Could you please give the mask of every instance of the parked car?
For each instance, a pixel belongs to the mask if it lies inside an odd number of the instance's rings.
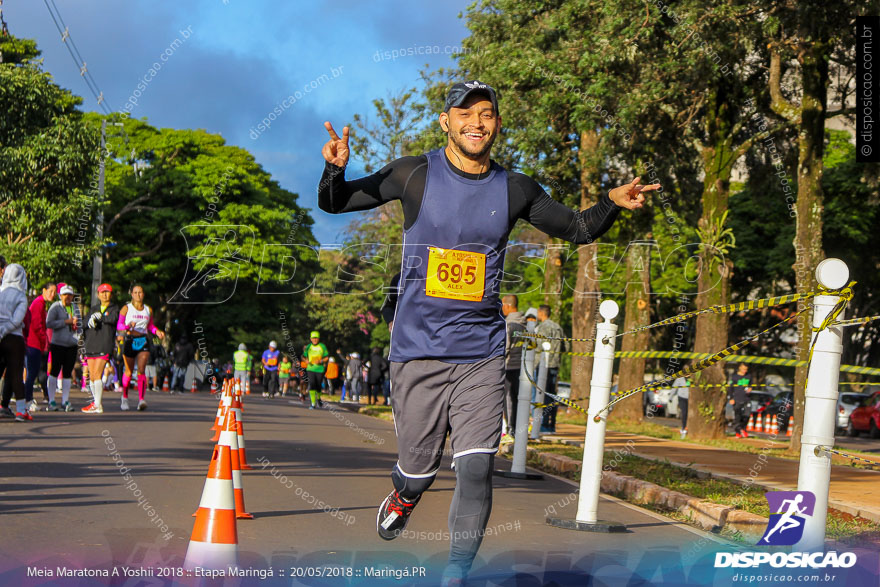
[[[677,394],[673,388],[665,387],[666,388],[652,389],[645,392],[646,399],[645,402],[645,416],[655,415],[668,416],[669,414],[668,410],[670,405],[673,400],[677,402]],[[678,409],[676,405],[673,409]]]
[[[875,439],[880,438],[880,392],[876,392],[871,395],[863,399],[861,403],[854,409],[849,416],[847,428],[847,434],[853,437],[858,436],[860,432],[865,432],[869,433],[870,437]]]
[[[851,392],[843,392],[839,394],[837,405],[837,413],[836,428],[842,431],[846,429],[849,421],[849,417],[853,410],[861,404],[870,394]]]

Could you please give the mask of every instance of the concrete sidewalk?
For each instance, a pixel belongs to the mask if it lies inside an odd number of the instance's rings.
[[[767,456],[766,462],[759,461],[759,455],[692,443],[611,431],[606,434],[606,450],[622,449],[630,440],[635,443],[633,455],[654,460],[667,460],[671,463],[741,483],[750,477],[750,470],[757,473],[754,477],[754,484],[770,489],[783,490],[797,489],[798,461]],[[839,465],[832,465],[829,505],[835,509],[880,523],[880,471],[860,469]],[[583,447],[585,427],[571,424],[557,424],[557,434],[542,436],[543,440],[562,442]],[[786,446],[766,439],[752,438],[741,441],[759,448],[774,448]],[[877,457],[865,456],[872,460],[880,461]]]

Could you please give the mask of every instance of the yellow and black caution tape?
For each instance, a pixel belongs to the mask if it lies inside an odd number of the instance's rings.
[[[622,394],[600,410],[593,419],[599,422],[599,415],[604,411],[610,409],[613,405],[634,394],[666,386],[679,377],[693,374],[708,368],[729,356],[749,343],[770,331],[798,317],[809,309],[805,308],[760,332],[703,359],[662,379],[637,387]]]
[[[574,402],[568,399],[545,391],[544,394],[549,397],[555,401],[555,403],[561,404],[574,409],[588,415],[588,411]]]
[[[714,356],[710,353],[700,353],[685,351],[615,351],[615,358],[669,358],[692,359],[702,359]],[[807,365],[807,361],[773,357],[761,357],[746,355],[731,355],[724,358],[723,361],[777,366],[792,367]],[[874,368],[851,365],[840,365],[840,371],[851,373],[875,376],[880,376],[880,368]],[[573,356],[595,356],[594,352],[557,352],[556,354],[563,354]]]
[[[825,452],[838,455],[853,460],[868,463],[875,467],[880,466],[880,461],[868,459],[847,453],[834,449],[826,447],[820,445],[815,448],[814,452],[815,456],[821,456],[821,453]]]
[[[840,298],[835,304],[823,320],[819,327],[812,327],[812,333],[817,334],[827,328],[835,322],[853,296],[852,288],[857,282],[851,281],[847,286],[838,291]],[[813,336],[811,341],[807,359],[807,365],[811,363],[815,346],[818,340],[818,336]],[[808,374],[805,378],[805,388],[807,388],[808,380]]]
[[[556,403],[565,405],[588,415],[587,409],[586,410],[569,399],[551,393],[543,390],[531,376],[526,369],[525,373],[527,378],[531,384],[535,387],[537,391],[543,393],[546,397],[550,397]],[[538,407],[545,407],[545,404],[537,405],[539,404],[532,403],[533,406]]]
[[[831,324],[834,326],[843,326],[862,325],[876,320],[880,320],[880,315],[875,316],[856,318],[839,321],[836,321]]]
[[[712,313],[717,314],[759,309],[786,304],[802,300],[811,299],[818,295],[840,295],[852,286],[852,282],[848,287],[837,290],[826,290],[821,287],[817,290],[803,293],[799,293],[747,301],[723,305],[718,305],[677,315],[652,324],[616,334],[614,338],[680,322],[702,314]],[[517,332],[514,337],[547,340],[560,340],[574,342],[594,342],[596,338],[584,338],[550,337],[534,333],[525,333]]]

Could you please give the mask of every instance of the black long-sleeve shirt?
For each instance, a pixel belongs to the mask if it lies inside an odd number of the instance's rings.
[[[424,194],[427,175],[427,156],[405,156],[390,163],[374,174],[346,182],[343,168],[327,162],[318,188],[318,205],[321,210],[332,214],[371,209],[393,200],[401,200],[404,214],[404,229],[410,228],[417,219]],[[547,234],[577,244],[591,243],[611,227],[621,208],[614,204],[607,195],[602,196],[596,205],[578,212],[573,211],[548,195],[535,180],[521,173],[508,172],[509,222],[511,229],[520,217]],[[475,180],[484,178],[487,174],[471,174],[458,169],[444,156],[448,167],[461,177]]]

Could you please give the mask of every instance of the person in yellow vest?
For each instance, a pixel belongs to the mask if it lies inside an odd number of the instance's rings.
[[[249,365],[251,362],[251,358],[244,343],[238,345],[238,350],[234,352],[233,356],[234,370],[233,378],[239,380],[241,387],[246,385],[249,375]]]
[[[310,334],[310,344],[305,346],[303,355],[307,362],[306,372],[308,380],[308,386],[310,401],[310,409],[314,409],[320,405],[320,395],[326,367],[329,361],[329,352],[326,346],[320,342],[320,335],[319,331],[312,331]]]

